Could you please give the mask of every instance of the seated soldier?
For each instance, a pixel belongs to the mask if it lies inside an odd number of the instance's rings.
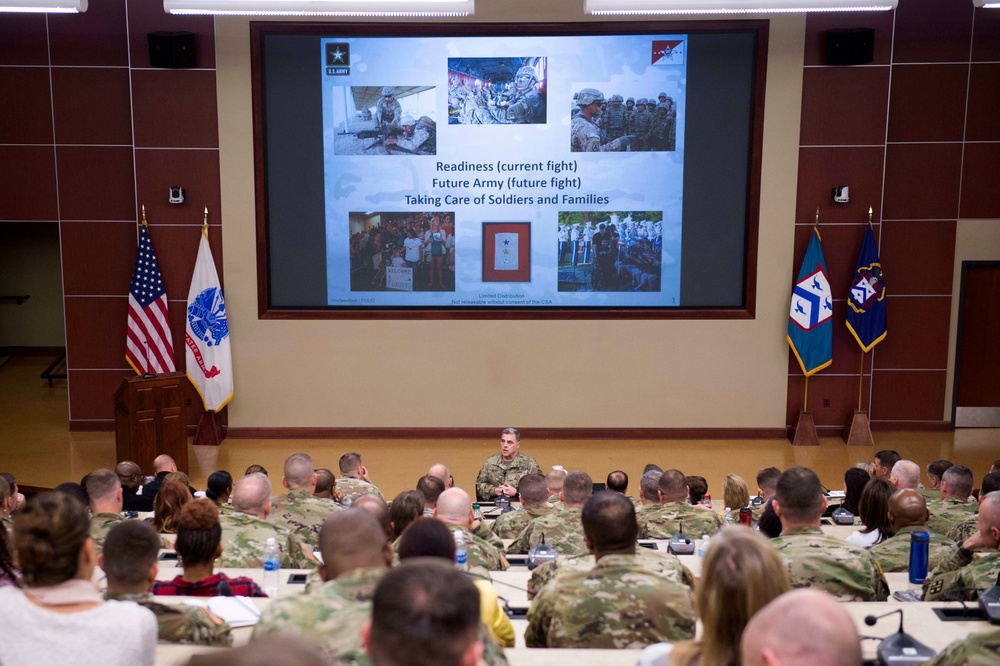
[[[318,537],[320,528],[327,515],[344,508],[332,501],[315,497],[316,477],[311,457],[303,453],[296,453],[288,457],[285,462],[282,483],[288,490],[287,494],[271,497],[271,510],[268,518],[269,522],[289,528],[305,543],[313,549],[318,548]]]
[[[956,544],[940,535],[926,530],[925,524],[929,515],[923,495],[915,489],[901,489],[890,495],[888,509],[888,519],[893,528],[893,536],[873,546],[870,551],[876,559],[884,572],[907,572],[909,566],[911,535],[914,531],[924,530],[929,532],[928,571],[936,568],[952,551]]]
[[[90,534],[94,541],[97,554],[102,552],[105,539],[108,533],[115,524],[125,520],[122,514],[123,500],[123,491],[120,480],[116,473],[106,469],[98,469],[86,476],[86,489],[90,502],[89,507],[92,513],[90,525]]]
[[[621,470],[615,470],[608,474],[605,485],[606,489],[616,491],[624,495],[632,502],[634,507],[637,508],[642,505],[637,498],[630,496],[627,492],[629,480],[627,473]]]
[[[547,501],[547,490],[544,477],[539,474],[532,473],[524,476],[518,483],[518,494],[522,506],[520,510],[508,512],[497,517],[492,526],[492,533],[502,539],[515,539],[532,519],[554,513],[556,508]]]
[[[213,615],[204,607],[181,604],[174,605],[155,602],[148,588],[155,581],[158,570],[157,559],[160,547],[160,536],[152,525],[144,521],[130,520],[116,524],[107,534],[105,551],[99,556],[98,564],[105,571],[107,582],[106,600],[133,601],[151,610],[156,615],[160,642],[221,646],[232,645],[231,628],[226,622]]]
[[[219,567],[254,568],[263,567],[263,552],[268,538],[273,538],[281,553],[280,567],[285,568],[308,568],[316,563],[311,551],[296,534],[286,527],[266,521],[271,510],[271,485],[267,477],[259,472],[244,477],[236,483],[232,498],[232,510],[220,516],[219,520],[222,530],[222,541],[225,547],[217,562]]]
[[[581,518],[587,546],[596,559],[596,565],[588,571],[568,571],[561,574],[536,596],[529,611],[525,642],[528,647],[593,648],[639,648],[657,642],[671,642],[694,638],[696,619],[693,592],[689,587],[666,579],[646,569],[636,557],[636,539],[638,527],[633,506],[622,494],[611,491],[602,491],[588,499],[582,511]]]
[[[343,495],[342,503],[349,505],[357,497],[367,494],[372,494],[384,500],[384,498],[378,488],[371,482],[368,470],[362,463],[360,454],[351,452],[345,454],[340,458],[339,467],[341,475],[336,482],[336,490]]]
[[[438,499],[441,494],[446,489],[446,485],[440,478],[430,475],[426,475],[418,480],[416,490],[422,494],[424,501],[424,516],[432,517]]]
[[[925,664],[925,666],[959,666],[984,665],[1000,663],[1000,628],[992,630],[971,634],[950,644],[941,652]]]
[[[593,483],[590,476],[581,471],[574,471],[566,476],[560,496],[564,508],[560,511],[532,519],[507,549],[508,553],[526,553],[543,539],[562,555],[582,555],[588,552],[580,519],[583,506],[593,492]]]
[[[918,489],[928,502],[933,499],[940,499],[940,486],[942,474],[955,464],[948,460],[942,459],[928,464],[926,469],[928,480],[928,487]]]
[[[336,478],[330,469],[324,468],[316,468],[317,481],[314,496],[323,499],[328,499],[338,501],[333,495],[336,483]]]
[[[996,584],[1000,568],[1000,490],[986,495],[981,501],[978,519],[979,530],[955,548],[950,557],[931,572],[923,584],[924,600],[977,600],[980,592]]]
[[[143,475],[139,466],[135,462],[126,460],[119,463],[115,470],[121,483],[123,491],[123,511],[130,511],[151,512],[153,508],[153,497],[136,494],[143,480]]]
[[[449,488],[440,495],[435,510],[434,517],[446,525],[450,531],[462,533],[466,547],[469,565],[481,567],[487,571],[508,569],[508,564],[502,552],[495,546],[472,533],[471,528],[474,521],[474,514],[471,500],[467,492],[459,488]]]
[[[976,515],[972,515],[967,518],[953,527],[946,535],[950,540],[960,543],[964,541],[978,531],[978,511]],[[980,488],[978,502],[980,505],[985,496],[992,492],[1000,490],[1000,472],[992,472],[987,474],[984,478]]]
[[[940,489],[941,499],[928,502],[928,509],[931,515],[927,522],[928,529],[941,534],[945,534],[968,517],[976,513],[978,507],[976,501],[971,497],[974,480],[971,470],[963,465],[954,465],[943,473]]]
[[[560,467],[558,469],[554,469],[544,476],[548,493],[547,501],[557,507],[561,509],[562,505],[559,498],[567,472]]]
[[[687,503],[688,489],[685,475],[677,469],[671,469],[662,473],[658,482],[659,505],[645,507],[640,514],[641,538],[668,539],[678,532],[683,525],[684,532],[695,538],[705,535],[713,535],[725,524],[720,516],[713,511],[700,510]]]
[[[783,472],[777,483],[776,495],[771,504],[782,525],[781,535],[772,541],[788,569],[792,587],[814,587],[825,591],[842,601],[885,601],[888,596],[888,585],[878,563],[868,551],[836,537],[826,535],[820,530],[821,518],[827,504],[819,479],[813,471],[804,467],[791,467]]]
[[[363,654],[361,630],[371,613],[371,600],[376,586],[392,562],[392,552],[385,535],[377,520],[366,511],[354,509],[333,514],[324,521],[320,537],[320,547],[324,560],[317,568],[324,585],[311,593],[273,601],[263,612],[252,634],[252,640],[257,641],[267,636],[286,635],[304,638],[320,645],[330,660],[336,663],[356,663]]]

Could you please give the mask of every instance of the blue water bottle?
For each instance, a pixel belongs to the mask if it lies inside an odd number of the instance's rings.
[[[909,567],[909,582],[913,584],[922,584],[926,578],[928,573],[929,532],[925,530],[919,530],[911,533],[911,537]]]

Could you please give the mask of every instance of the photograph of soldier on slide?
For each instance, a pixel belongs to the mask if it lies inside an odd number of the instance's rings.
[[[403,291],[455,291],[455,257],[454,212],[428,211],[424,212],[353,212],[349,214],[349,248],[352,292]]]
[[[557,242],[558,290],[562,292],[595,291],[640,292],[657,292],[661,290],[663,216],[661,211],[643,211],[639,212],[559,212],[558,217]]]
[[[511,124],[544,124],[546,120],[546,57],[504,57],[500,58],[448,58],[449,100],[448,123],[460,125]]]
[[[335,133],[334,140],[334,155],[436,155],[436,127],[434,105],[434,86],[353,86],[349,87],[334,87],[333,96]]]
[[[603,90],[591,87],[578,88],[574,94],[571,111],[571,152],[656,152],[676,150],[677,104],[664,90],[648,97],[642,97],[643,84],[634,84],[623,92],[629,96],[626,101],[618,91],[607,96]]]

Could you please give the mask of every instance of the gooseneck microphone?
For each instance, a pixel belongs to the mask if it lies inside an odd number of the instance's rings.
[[[882,640],[877,649],[878,663],[883,666],[910,665],[922,664],[935,656],[936,651],[920,642],[904,632],[903,627],[903,617],[902,608],[880,615],[869,615],[865,617],[865,624],[872,627],[881,619],[897,613],[900,615],[900,624],[897,632],[888,636]]]

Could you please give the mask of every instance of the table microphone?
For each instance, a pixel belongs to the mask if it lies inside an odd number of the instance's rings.
[[[1000,574],[998,574],[997,583],[979,594],[979,604],[981,609],[991,624],[1000,624]]]
[[[878,620],[896,613],[900,614],[900,626],[897,632],[886,637],[882,640],[877,649],[878,663],[884,666],[901,664],[908,665],[915,665],[924,663],[936,655],[936,651],[920,642],[904,632],[903,627],[903,614],[901,608],[879,616],[869,615],[865,617],[865,625],[874,626]]]
[[[683,521],[679,522],[679,531],[671,536],[668,542],[668,550],[675,555],[689,555],[694,553],[696,548],[694,541],[690,539],[683,529]]]

